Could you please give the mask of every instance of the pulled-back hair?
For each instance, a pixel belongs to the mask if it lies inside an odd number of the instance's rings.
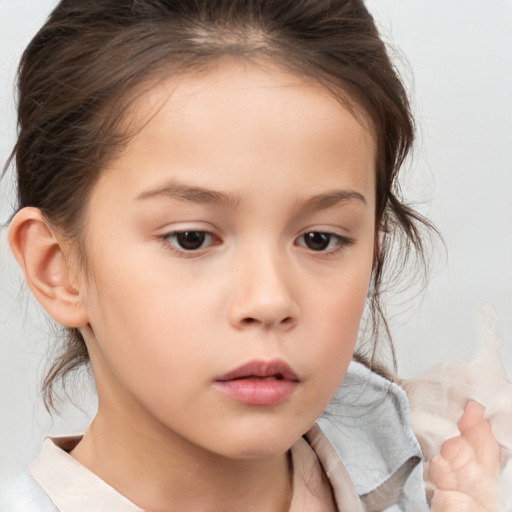
[[[360,110],[368,117],[377,143],[376,180],[376,225],[380,234],[375,256],[372,281],[368,299],[373,344],[372,359],[379,333],[389,339],[389,330],[383,315],[380,293],[386,261],[392,240],[400,239],[403,262],[412,247],[423,255],[420,227],[429,223],[401,201],[396,177],[413,143],[414,129],[407,96],[373,21],[362,0],[62,0],[24,52],[19,69],[19,137],[10,159],[15,159],[18,176],[18,208],[29,206],[40,208],[48,222],[64,236],[80,245],[84,212],[91,191],[101,172],[130,139],[121,125],[130,103],[153,83],[172,74],[204,69],[217,58],[228,55],[249,59],[268,60],[286,69],[312,78],[334,92],[344,104]],[[46,378],[43,388],[47,405],[53,405],[54,383],[89,360],[85,344],[77,329],[68,329],[65,345]]]

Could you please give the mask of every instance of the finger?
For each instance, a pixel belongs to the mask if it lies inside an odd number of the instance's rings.
[[[485,407],[481,404],[471,399],[466,405],[464,413],[461,419],[458,424],[459,430],[463,432],[474,426],[484,419],[483,418],[485,411]]]
[[[487,480],[486,473],[481,465],[477,464],[475,453],[469,442],[460,435],[445,442],[443,445],[440,456],[434,458],[431,463],[430,472],[431,480],[438,489],[464,491],[471,494],[474,485],[479,485],[483,480]]]
[[[499,446],[492,432],[490,424],[483,420],[470,428],[462,432],[462,438],[466,440],[474,452],[474,456],[477,463],[481,465],[488,474],[498,474],[500,468],[499,451]]]
[[[496,504],[499,496],[497,478],[488,474],[482,465],[477,464],[474,451],[466,439],[460,436],[449,440],[444,444],[440,455],[432,459],[429,472],[430,479],[436,488],[437,498],[439,507],[437,510],[444,512],[462,512],[469,510],[493,512],[497,511]],[[472,504],[470,508],[466,508],[465,502]],[[441,491],[446,491],[445,495]]]
[[[449,463],[452,470],[458,471],[464,468],[468,467],[468,465],[476,463],[476,456],[473,447],[467,439],[460,435],[446,441],[443,445],[441,451],[441,456]]]
[[[445,459],[441,454],[432,459],[429,470],[429,476],[431,481],[437,489],[444,490],[453,490],[457,489],[457,479],[448,460]]]

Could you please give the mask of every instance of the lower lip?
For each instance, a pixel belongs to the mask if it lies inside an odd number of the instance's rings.
[[[234,379],[226,381],[215,381],[215,387],[224,394],[242,403],[251,405],[268,406],[277,405],[282,402],[294,392],[298,385],[298,382],[284,379],[280,380],[264,379]]]

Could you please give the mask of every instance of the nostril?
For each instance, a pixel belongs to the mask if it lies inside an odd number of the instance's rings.
[[[261,321],[260,321],[255,318],[251,317],[247,317],[242,320],[243,324],[247,325],[251,325],[257,323],[266,323]],[[293,318],[289,316],[278,322],[279,324],[287,326],[293,323]]]

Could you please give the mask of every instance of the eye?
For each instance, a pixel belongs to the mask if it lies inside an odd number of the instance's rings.
[[[298,238],[297,244],[316,252],[323,252],[334,251],[352,243],[351,240],[336,234],[325,232],[312,231],[303,234]]]
[[[164,237],[177,249],[183,251],[196,251],[205,248],[214,243],[214,237],[212,234],[205,231],[193,230],[187,230],[168,234]]]

